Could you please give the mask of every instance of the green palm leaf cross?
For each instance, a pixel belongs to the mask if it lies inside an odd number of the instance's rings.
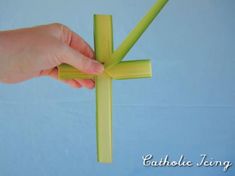
[[[98,76],[94,75],[88,74],[83,73],[73,67],[69,65],[63,64],[59,66],[59,79],[74,79],[78,78],[83,79],[96,79],[96,119],[97,141],[97,156],[98,162],[108,163],[112,163],[112,79],[125,79],[148,78],[152,76],[151,65],[150,60],[143,60],[121,61],[124,57],[159,13],[164,6],[168,0],[157,0],[157,1],[143,18],[131,32],[118,48],[113,52],[113,40],[112,19],[112,15],[94,15],[94,34],[95,52],[96,58],[99,62],[104,63],[105,69],[104,73]]]

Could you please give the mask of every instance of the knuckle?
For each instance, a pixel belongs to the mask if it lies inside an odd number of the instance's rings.
[[[63,28],[64,25],[60,23],[52,23],[51,25],[54,29],[59,30],[62,28]]]
[[[53,23],[52,26],[54,30],[59,35],[57,35],[60,40],[68,44],[71,42],[72,34],[71,30],[66,25],[59,23]]]
[[[53,23],[49,25],[49,29],[54,36],[58,39],[67,43],[70,42],[71,37],[71,33],[69,28],[63,24],[61,23]]]

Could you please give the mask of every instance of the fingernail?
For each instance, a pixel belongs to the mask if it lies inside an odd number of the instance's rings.
[[[94,58],[95,55],[94,54],[92,50],[89,50],[89,56],[90,58]]]
[[[96,73],[101,74],[104,70],[104,66],[102,64],[98,63],[94,63],[93,67],[93,71]]]
[[[89,86],[90,89],[93,89],[95,85],[94,81],[93,83],[92,81]]]
[[[90,86],[86,88],[90,89],[93,89],[95,87],[93,86]]]
[[[93,89],[95,85],[95,83],[90,81],[85,83],[86,88],[91,89]]]

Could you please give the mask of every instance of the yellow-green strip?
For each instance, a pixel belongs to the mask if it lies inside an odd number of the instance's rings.
[[[97,156],[98,162],[108,163],[112,163],[112,78],[105,73],[101,75],[96,76],[96,118],[97,140]],[[113,50],[112,23],[112,16],[108,15],[94,15],[94,30],[95,50],[96,58],[100,63],[105,63],[109,60]]]
[[[111,77],[114,79],[131,79],[144,78],[148,78],[152,77],[152,73],[151,62],[150,60],[134,60],[130,61],[123,61],[117,64],[113,67],[110,69],[106,69],[106,73]]]
[[[95,75],[89,74],[84,73],[75,68],[70,65],[66,64],[60,64],[62,65],[58,66],[58,78],[62,80],[77,79],[94,79],[95,77]]]
[[[169,0],[157,0],[156,2],[148,12],[143,18],[137,25],[129,34],[127,37],[115,51],[112,56],[110,61],[104,66],[108,67],[111,67],[120,62],[128,52],[131,48],[137,41],[148,27],[154,19],[156,17],[167,2]]]

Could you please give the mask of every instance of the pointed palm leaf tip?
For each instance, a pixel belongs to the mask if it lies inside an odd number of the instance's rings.
[[[61,64],[58,68],[58,73],[59,78],[64,80],[69,79],[96,79],[96,117],[97,151],[97,158],[98,162],[107,163],[112,163],[112,79],[125,79],[148,78],[152,77],[151,62],[150,60],[143,60],[121,61],[133,46],[148,27],[164,6],[168,0],[158,0],[144,17],[130,33],[117,49],[113,53],[113,40],[112,19],[112,15],[94,15],[94,36],[95,52],[96,58],[99,62],[104,63],[105,67],[105,72],[101,75],[95,75],[83,73],[71,66],[66,64]]]

